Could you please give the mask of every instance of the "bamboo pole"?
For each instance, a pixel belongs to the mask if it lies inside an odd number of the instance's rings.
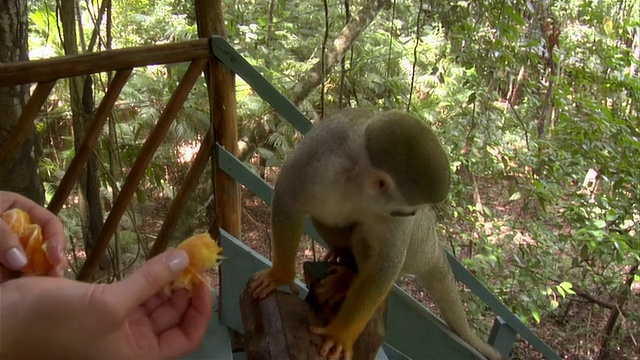
[[[192,62],[186,72],[144,144],[139,155],[130,171],[120,192],[116,199],[93,249],[89,254],[83,266],[77,275],[77,279],[83,281],[89,280],[108,246],[110,240],[117,228],[118,224],[137,188],[139,183],[155,153],[188,96],[195,83],[208,63],[208,59],[199,59]]]
[[[4,63],[0,63],[0,87],[37,82],[45,82],[57,79],[110,71],[160,64],[165,64],[190,61],[201,58],[211,58],[209,39],[198,39],[191,41],[111,50],[39,60]]]
[[[199,150],[187,175],[185,180],[171,204],[162,226],[151,250],[148,257],[151,258],[159,254],[165,250],[169,240],[177,225],[185,206],[205,169],[214,147],[214,144],[211,132],[208,132],[202,142]]]
[[[1,167],[8,158],[10,153],[19,145],[28,133],[32,126],[34,120],[43,104],[46,100],[50,92],[55,85],[55,81],[50,81],[48,82],[40,82],[29,99],[27,104],[24,108],[14,129],[4,145],[0,150],[0,165]]]
[[[58,214],[64,203],[69,195],[88,160],[97,146],[99,137],[106,121],[113,107],[128,79],[133,69],[125,69],[117,72],[110,83],[108,88],[92,120],[86,135],[71,163],[67,169],[53,197],[48,206],[48,209],[55,214]]]

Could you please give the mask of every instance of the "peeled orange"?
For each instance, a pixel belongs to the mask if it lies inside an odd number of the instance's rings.
[[[43,238],[41,228],[38,224],[32,224],[31,219],[28,213],[18,208],[14,208],[6,211],[2,215],[2,220],[6,222],[14,233],[18,236],[20,243],[26,254],[28,261],[27,265],[19,271],[25,273],[39,275],[45,275],[52,267],[46,255],[46,240]]]
[[[189,257],[189,265],[174,281],[166,292],[170,292],[171,289],[187,288],[191,292],[194,285],[206,281],[202,275],[202,271],[217,266],[222,258],[221,256],[222,248],[212,239],[208,233],[204,233],[190,237],[179,244],[177,248],[186,251]]]

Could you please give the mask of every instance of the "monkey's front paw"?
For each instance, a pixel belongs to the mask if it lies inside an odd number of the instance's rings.
[[[329,276],[319,282],[315,290],[318,300],[322,304],[328,304],[332,306],[341,300],[346,297],[348,290],[356,276],[357,275],[346,266],[334,265],[329,270]]]
[[[300,292],[294,282],[294,277],[280,275],[272,269],[257,272],[252,279],[249,288],[249,293],[255,298],[263,299],[271,292],[283,285],[288,285],[293,294],[297,295]]]
[[[341,359],[346,360],[352,360],[353,356],[352,348],[354,341],[351,339],[345,337],[344,334],[335,333],[325,327],[316,327],[314,326],[309,329],[312,333],[325,336],[325,341],[320,351],[320,356],[326,357],[330,360],[337,360]]]

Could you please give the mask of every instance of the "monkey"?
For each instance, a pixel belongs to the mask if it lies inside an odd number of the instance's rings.
[[[423,121],[407,112],[395,110],[377,112],[361,109],[349,109],[340,111],[316,124],[285,161],[276,182],[273,194],[271,224],[273,234],[272,267],[254,274],[248,289],[254,298],[264,298],[273,290],[286,285],[296,294],[294,265],[305,217],[309,217],[330,248],[339,252],[350,251],[355,259],[358,271],[353,277],[337,315],[326,327],[311,327],[310,331],[326,338],[319,355],[333,359],[352,359],[352,346],[378,307],[388,295],[396,279],[403,273],[414,275],[430,294],[438,307],[444,320],[455,333],[489,359],[503,359],[498,351],[478,337],[469,327],[450,266],[438,238],[434,206],[447,198],[450,189],[451,175],[448,157],[432,129]]]

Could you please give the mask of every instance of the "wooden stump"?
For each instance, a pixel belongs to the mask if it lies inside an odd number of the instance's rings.
[[[306,301],[294,295],[280,291],[275,291],[262,300],[252,298],[248,291],[248,282],[240,299],[240,308],[245,332],[244,337],[245,353],[248,360],[311,359],[323,359],[318,353],[325,340],[322,336],[312,334],[309,330],[309,326],[323,326],[329,323],[338,311],[340,303],[335,306],[321,306],[315,298],[313,289],[322,278],[326,277],[326,272],[332,264],[322,262],[304,263],[305,279],[310,290]],[[386,301],[375,313],[354,345],[354,359],[374,359],[384,339],[384,316],[386,305]]]
[[[319,355],[319,350],[324,341],[321,336],[312,334],[309,330],[310,325],[320,325],[310,306],[297,296],[280,291],[273,292],[261,300],[252,298],[246,287],[240,298],[240,306],[244,330],[244,337],[245,353],[248,360],[314,359],[323,359]]]
[[[377,353],[384,340],[385,330],[386,299],[376,311],[356,341],[353,348],[353,359],[360,359],[371,360],[375,359]],[[327,277],[327,272],[333,264],[326,262],[305,262],[303,266],[305,282],[309,290],[306,300],[311,306],[322,324],[328,324],[335,316],[338,312],[344,299],[333,306],[322,304],[317,300],[314,290],[320,281]],[[352,271],[355,270],[347,265],[335,265],[342,266]]]

